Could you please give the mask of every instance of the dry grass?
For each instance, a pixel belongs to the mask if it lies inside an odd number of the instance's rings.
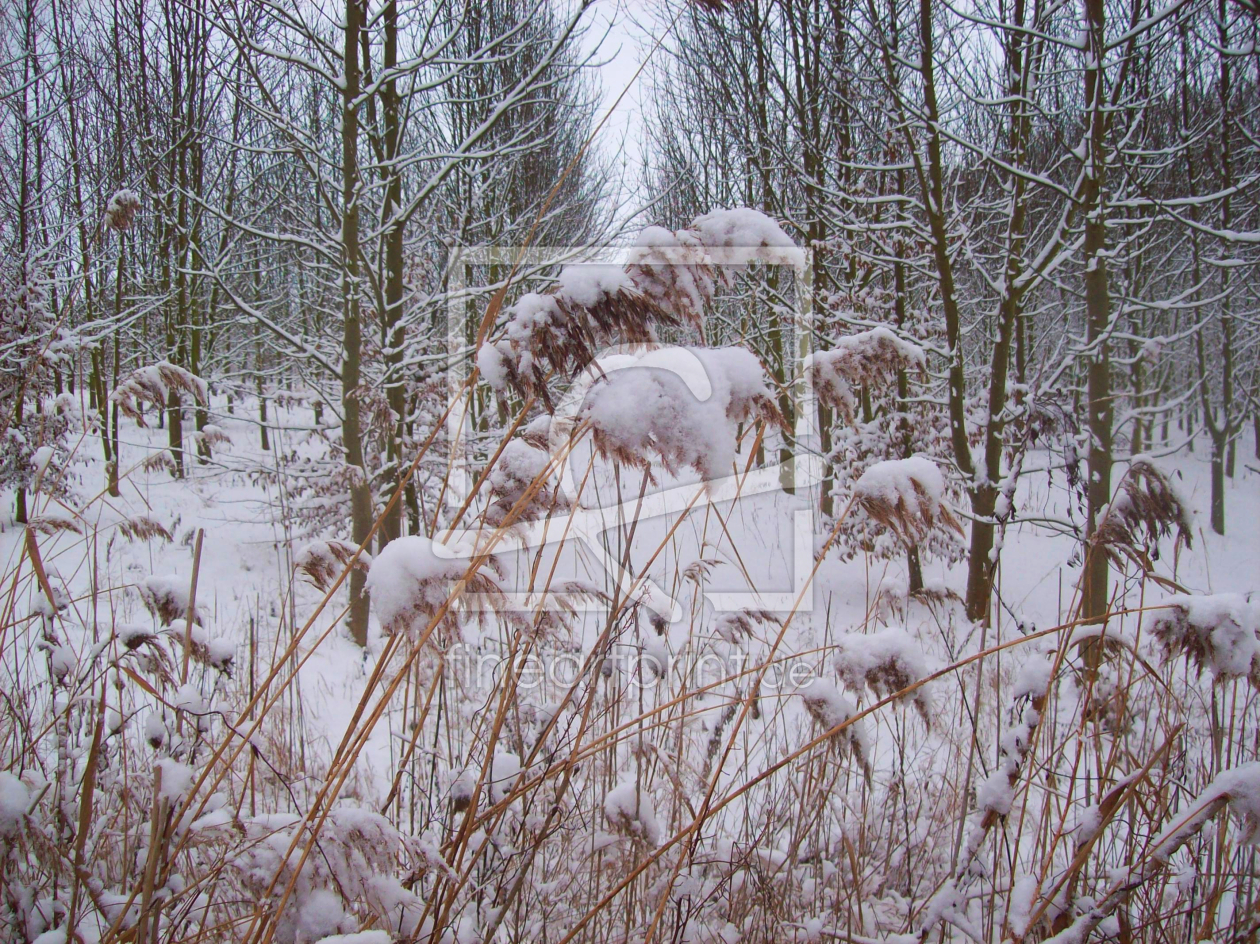
[[[859,628],[823,621],[796,637],[788,615],[754,608],[715,617],[696,604],[670,629],[641,604],[642,569],[623,587],[568,582],[541,555],[528,571],[528,591],[557,605],[510,613],[491,552],[523,514],[557,515],[536,501],[550,477],[546,471],[480,497],[475,515],[497,503],[490,545],[419,586],[363,678],[356,703],[324,742],[311,712],[317,680],[301,667],[335,635],[346,574],[368,558],[347,542],[324,541],[298,555],[285,599],[303,578],[321,591],[300,613],[283,606],[275,633],[237,648],[234,663],[221,663],[180,587],[147,585],[137,597],[154,615],[149,625],[129,622],[126,591],[104,579],[73,601],[28,554],[5,576],[0,651],[10,686],[0,744],[7,772],[0,836],[6,934],[25,941],[37,927],[76,928],[109,942],[300,942],[360,930],[381,930],[395,941],[448,941],[458,934],[544,942],[635,940],[846,940],[1043,941],[1055,932],[1171,943],[1202,933],[1244,942],[1255,929],[1255,853],[1226,817],[1251,815],[1239,787],[1203,794],[1217,778],[1254,760],[1258,697],[1247,677],[1196,678],[1217,643],[1174,606],[1148,626],[1167,658],[1158,669],[1133,645],[1115,650],[1098,673],[1079,672],[1071,622],[1032,632],[999,622],[961,643],[948,622],[923,617],[902,642],[922,649],[924,667],[890,656],[836,670],[836,659],[883,629],[876,616]],[[653,548],[636,541],[636,517],[609,532],[609,554],[617,560],[667,559],[670,584],[698,596],[720,572],[714,556],[679,560],[675,535],[683,523],[720,530],[712,511],[695,508]],[[97,536],[31,530],[29,539],[56,556],[62,573],[76,554],[88,561]],[[797,662],[811,666],[844,700],[766,681]],[[475,619],[494,671],[484,673],[448,656]],[[669,666],[642,689],[642,662],[617,658],[669,640]],[[167,541],[170,532],[148,517],[116,525],[132,541]],[[572,675],[531,686],[531,665],[568,658]],[[650,804],[650,816],[604,802],[623,783]],[[1143,614],[1119,609],[1112,621],[1135,635]],[[727,659],[718,675],[692,671],[716,651]],[[922,527],[892,508],[885,515],[890,528]],[[28,609],[49,587],[59,605]],[[264,626],[267,600],[248,615]],[[747,560],[756,547],[723,547]]]

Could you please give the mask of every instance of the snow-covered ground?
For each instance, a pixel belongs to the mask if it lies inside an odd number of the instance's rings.
[[[1048,776],[1016,794],[1027,739],[1041,721],[1009,706],[1048,684],[1053,655],[1071,630],[1045,632],[1069,620],[1078,568],[1063,523],[1075,516],[1061,478],[1033,472],[1022,478],[997,577],[1000,616],[988,627],[969,624],[945,591],[962,594],[966,571],[925,560],[930,599],[906,599],[904,560],[813,558],[827,535],[813,495],[772,489],[714,497],[690,477],[598,467],[588,493],[607,509],[620,488],[622,512],[574,539],[550,529],[543,553],[498,549],[503,591],[526,591],[534,567],[598,594],[617,591],[609,561],[652,579],[658,592],[612,628],[598,606],[525,641],[510,618],[468,619],[440,657],[382,636],[377,618],[386,595],[378,590],[368,647],[356,647],[341,622],[346,590],[325,596],[294,570],[295,557],[310,540],[347,535],[304,532],[285,467],[312,444],[313,413],[296,401],[271,410],[270,451],[260,450],[255,404],[215,400],[212,421],[227,437],[181,481],[139,465],[166,444],[164,430],[124,426],[122,496],[105,497],[98,440],[85,435],[75,450],[69,499],[33,509],[34,536],[51,589],[69,596],[50,645],[40,637],[51,610],[29,564],[27,530],[5,518],[0,536],[6,605],[2,688],[24,699],[10,714],[14,731],[54,727],[76,690],[49,681],[50,668],[68,678],[112,645],[167,632],[174,664],[163,682],[132,663],[105,699],[118,715],[104,735],[114,761],[137,770],[140,794],[174,743],[203,743],[164,772],[165,796],[177,805],[189,789],[222,798],[196,807],[174,836],[228,828],[290,840],[291,817],[323,804],[353,832],[346,809],[381,810],[401,832],[403,848],[433,869],[460,830],[459,813],[480,778],[504,818],[480,823],[467,849],[481,859],[474,892],[453,898],[468,940],[502,922],[520,933],[548,914],[560,929],[574,927],[598,899],[555,899],[547,890],[577,864],[589,896],[611,889],[601,870],[623,875],[671,837],[694,854],[683,862],[663,855],[638,907],[650,917],[668,878],[703,902],[685,939],[733,940],[835,927],[872,936],[908,930],[931,906],[962,927],[979,904],[940,893],[958,860],[970,798],[972,837],[987,810],[1077,825],[1110,786],[1143,765],[1144,755],[1118,762],[1096,744],[1097,780],[1051,799],[1082,724],[1085,676],[1065,675],[1043,729],[1056,752]],[[1190,549],[1166,550],[1157,570],[1193,594],[1252,593],[1260,583],[1260,475],[1244,460],[1227,486],[1227,536],[1207,529],[1208,469],[1202,451],[1158,460],[1198,516]],[[1181,699],[1197,691],[1201,709],[1161,718],[1158,697],[1142,695],[1089,737],[1152,751],[1175,720],[1211,734],[1231,712],[1226,755],[1251,758],[1256,696],[1243,684],[1222,690],[1173,667]],[[295,885],[299,911],[281,935],[297,941],[357,928],[366,914],[397,935],[421,926],[410,886],[347,893],[320,913],[319,882]],[[560,827],[523,786],[570,753],[590,765],[560,797],[568,839],[540,853],[527,892],[516,891],[509,917],[490,907],[533,837]],[[212,657],[181,668],[184,615],[164,625],[145,605],[143,587],[166,589],[184,609],[199,532],[204,534],[196,584],[197,636],[212,653],[232,655],[229,678]],[[1132,656],[1104,669],[1095,685],[1123,688],[1134,671],[1159,665],[1161,654],[1133,614],[1115,618],[1106,633],[1136,641]],[[71,741],[72,764],[83,764],[91,728],[69,733],[19,773],[27,802],[57,780]],[[720,920],[704,908],[725,895],[730,919],[761,884],[815,907],[793,924],[772,908],[744,909],[767,926]],[[811,739],[938,670],[963,665],[855,723],[832,747],[803,751]],[[187,780],[224,762],[214,751],[249,736],[254,759],[214,787]],[[125,850],[101,878],[102,895],[131,892],[138,849]],[[1168,591],[1129,575],[1120,604],[1135,609],[1168,597]],[[593,700],[571,685],[595,650],[603,651]],[[686,827],[703,803],[723,805],[693,849]],[[142,515],[173,538],[129,539],[124,525]],[[994,860],[1015,888],[1032,866],[1001,859]],[[512,698],[503,700],[505,672],[528,663]],[[1030,857],[1044,831],[1036,827],[1014,846]],[[277,697],[267,712],[246,707],[264,689]],[[389,923],[378,898],[410,915]],[[30,904],[28,928],[38,934],[42,911]],[[683,512],[669,494],[700,496]],[[537,915],[520,911],[531,899],[549,902]],[[977,662],[976,653],[1030,636]],[[758,698],[746,700],[752,678],[761,680]],[[572,459],[579,478],[590,451]],[[182,726],[198,715],[199,736]]]

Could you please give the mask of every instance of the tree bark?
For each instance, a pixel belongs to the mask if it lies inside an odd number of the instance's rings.
[[[403,501],[397,500],[389,509],[389,500],[394,498],[401,483],[404,470],[403,448],[406,413],[406,393],[402,369],[405,328],[403,324],[403,297],[404,293],[403,262],[405,229],[402,219],[396,217],[402,206],[402,177],[397,164],[400,142],[400,105],[396,78],[387,78],[382,89],[386,186],[385,195],[384,224],[389,226],[385,238],[385,304],[382,328],[385,366],[385,393],[394,420],[387,444],[387,457],[390,477],[386,499],[387,510],[381,524],[379,541],[383,545],[402,535]],[[397,66],[398,32],[397,0],[389,0],[384,9],[384,69],[390,74]]]
[[[1088,343],[1090,355],[1087,373],[1089,448],[1088,458],[1089,478],[1087,489],[1087,540],[1093,536],[1103,509],[1111,501],[1112,434],[1113,410],[1111,397],[1110,360],[1107,338],[1110,310],[1103,194],[1105,183],[1105,119],[1102,59],[1105,48],[1103,0],[1085,0],[1087,43],[1084,88],[1088,124],[1087,165],[1082,211],[1084,216],[1084,280]],[[1095,548],[1087,548],[1082,579],[1082,616],[1089,622],[1104,620],[1109,605],[1108,566],[1107,556]],[[1090,649],[1087,659],[1101,654]]]
[[[357,154],[358,122],[357,110],[360,87],[358,49],[362,20],[361,0],[347,0],[344,39],[344,82],[342,116],[342,251],[343,351],[341,368],[343,417],[342,432],[345,460],[352,473],[350,489],[352,540],[360,545],[367,541],[373,522],[373,505],[363,454],[359,392],[362,348],[359,255],[359,188]],[[350,606],[348,621],[351,637],[361,646],[366,646],[369,610],[364,572],[356,567],[350,575]]]

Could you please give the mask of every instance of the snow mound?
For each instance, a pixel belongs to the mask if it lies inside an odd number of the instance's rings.
[[[815,678],[798,690],[806,709],[824,731],[829,730],[847,722],[851,722],[847,728],[832,735],[832,744],[838,750],[847,746],[869,774],[872,756],[871,746],[866,728],[861,720],[852,720],[858,712],[857,705],[834,684],[824,679]]]
[[[840,412],[849,423],[854,423],[856,400],[854,389],[862,386],[888,383],[902,370],[921,372],[926,371],[926,355],[922,347],[901,338],[885,326],[835,339],[833,349],[811,353],[804,364],[806,374],[820,399]]]
[[[1240,839],[1243,844],[1253,844],[1260,840],[1260,761],[1252,761],[1222,772],[1189,803],[1189,815],[1177,814],[1152,841],[1152,857],[1157,861],[1166,862],[1173,852],[1195,833],[1224,806],[1228,806],[1241,822],[1243,829]]]
[[[144,580],[139,586],[139,592],[144,605],[159,621],[164,626],[169,626],[176,621],[185,621],[189,618],[190,598],[190,579],[175,575],[152,575]],[[203,613],[198,608],[191,616],[195,625],[204,625]]]
[[[12,839],[20,831],[30,805],[30,795],[28,789],[18,777],[6,771],[0,771],[0,839]]]
[[[497,526],[506,521],[515,507],[516,511],[513,521],[527,521],[540,519],[552,511],[565,509],[568,505],[563,496],[555,487],[548,487],[555,474],[549,453],[521,439],[512,439],[507,443],[494,465],[487,480],[491,500],[486,512],[486,523]]]

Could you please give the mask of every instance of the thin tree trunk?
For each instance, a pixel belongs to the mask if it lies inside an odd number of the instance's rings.
[[[362,347],[359,272],[359,186],[357,156],[358,120],[356,108],[360,90],[358,51],[362,17],[361,0],[347,0],[344,40],[344,78],[342,120],[343,202],[342,213],[342,242],[343,354],[341,371],[343,420],[342,428],[345,459],[353,473],[350,488],[352,539],[357,545],[366,542],[373,524],[373,505],[363,452],[359,392]],[[363,570],[355,568],[350,576],[350,606],[348,623],[352,639],[361,646],[366,646],[369,610]]]
[[[1102,206],[1105,168],[1105,119],[1102,59],[1105,49],[1104,0],[1084,0],[1088,35],[1084,79],[1084,98],[1089,113],[1086,180],[1082,211],[1084,218],[1084,279],[1088,343],[1090,351],[1087,382],[1090,446],[1088,456],[1089,479],[1087,489],[1087,539],[1093,535],[1102,512],[1111,499],[1112,434],[1113,408],[1111,399],[1110,360],[1107,338],[1110,316],[1108,272],[1105,255],[1106,235]],[[1109,606],[1108,562],[1104,553],[1094,550],[1087,552],[1082,579],[1082,616],[1089,621],[1103,620]],[[1094,660],[1102,653],[1091,648],[1086,658]]]
[[[384,348],[386,398],[393,416],[393,424],[387,443],[387,458],[390,471],[389,494],[386,498],[387,508],[401,483],[404,470],[403,449],[406,413],[406,392],[402,371],[402,364],[405,330],[403,323],[403,305],[404,285],[403,262],[405,229],[401,219],[392,219],[402,207],[402,178],[397,164],[400,142],[400,105],[396,79],[390,78],[382,88],[386,177],[384,225],[390,225],[385,238],[385,305],[382,329]],[[391,73],[397,66],[398,36],[397,0],[389,0],[384,10],[384,69]],[[383,545],[402,535],[403,501],[395,501],[382,520],[379,542]]]

